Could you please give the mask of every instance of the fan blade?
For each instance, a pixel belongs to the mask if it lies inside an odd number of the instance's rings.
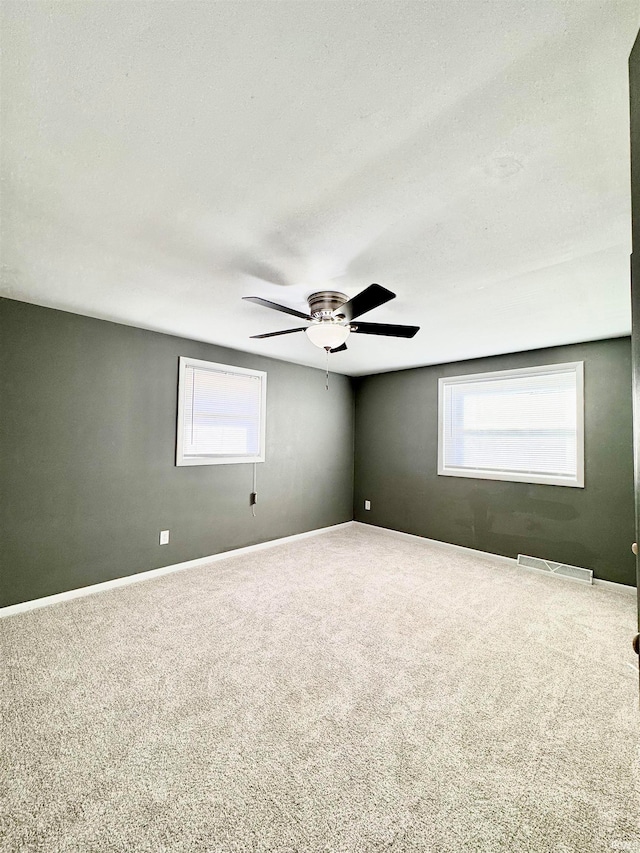
[[[344,343],[340,345],[340,346],[330,350],[331,353],[335,353],[348,350],[347,349],[347,347],[345,343]]]
[[[251,336],[250,337],[254,339],[259,339],[266,338],[299,332],[301,331],[305,331],[306,327],[297,328],[279,331]]]
[[[341,306],[333,313],[336,315],[340,314],[345,316],[347,320],[351,320],[395,298],[396,294],[377,284],[372,284]]]
[[[420,327],[391,324],[363,323],[356,323],[351,329],[351,333],[358,333],[374,335],[392,336],[396,337],[411,338],[418,332]]]
[[[249,301],[284,313],[304,319],[311,320],[311,316],[310,316],[290,307],[281,305],[259,297],[248,296],[250,297],[242,297],[244,301]]]

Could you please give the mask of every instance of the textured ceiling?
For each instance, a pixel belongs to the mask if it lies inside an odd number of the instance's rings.
[[[353,375],[626,334],[630,331],[629,286],[630,227],[627,60],[638,26],[637,0],[509,2],[340,2],[3,2],[2,277],[0,295],[322,367],[325,355],[302,334],[255,341],[250,335],[299,325],[291,318],[240,299],[254,294],[304,310],[308,293],[329,288],[353,295],[375,281],[397,293],[397,299],[364,316],[363,321],[418,324],[422,330],[411,341],[353,335],[347,352],[331,356],[332,370]]]

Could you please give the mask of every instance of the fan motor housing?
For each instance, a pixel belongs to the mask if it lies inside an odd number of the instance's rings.
[[[308,298],[309,312],[312,317],[317,318],[329,317],[345,303],[348,301],[348,297],[342,293],[334,291],[322,291],[311,294]]]

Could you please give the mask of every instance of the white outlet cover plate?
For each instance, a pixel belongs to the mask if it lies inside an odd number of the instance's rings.
[[[160,531],[159,542],[160,545],[167,544],[169,543],[169,530]]]

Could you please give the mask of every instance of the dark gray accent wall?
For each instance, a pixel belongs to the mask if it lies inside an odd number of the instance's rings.
[[[0,298],[0,560],[0,607],[353,519],[353,395],[350,379],[333,374],[329,393],[324,389],[324,372],[250,354]],[[250,512],[251,464],[175,467],[178,358],[182,355],[262,370],[268,373],[267,460],[257,467],[257,517]],[[159,530],[170,529],[170,545],[158,545]]]
[[[356,438],[354,516],[359,521],[511,557],[521,553],[590,568],[598,578],[634,585],[636,571],[630,547],[634,539],[634,510],[630,339],[623,338],[369,376],[355,380]],[[441,476],[437,475],[437,394],[439,377],[583,360],[585,364],[585,489]],[[363,510],[365,498],[371,501],[371,511]]]
[[[350,379],[334,374],[327,394],[322,371],[196,342],[0,298],[0,607],[352,519],[509,556],[526,553],[593,568],[597,577],[634,584],[634,560],[629,548],[634,536],[630,341],[619,339],[385,374],[355,379],[356,441],[354,492],[354,398]],[[437,380],[441,376],[576,360],[585,361],[586,447],[586,489],[579,489],[437,476]],[[258,515],[253,519],[249,505],[252,477],[251,465],[174,466],[178,359],[180,354],[268,371],[267,462],[258,466]],[[171,530],[169,546],[158,545],[159,530]],[[373,502],[370,513],[362,509],[365,497]]]

